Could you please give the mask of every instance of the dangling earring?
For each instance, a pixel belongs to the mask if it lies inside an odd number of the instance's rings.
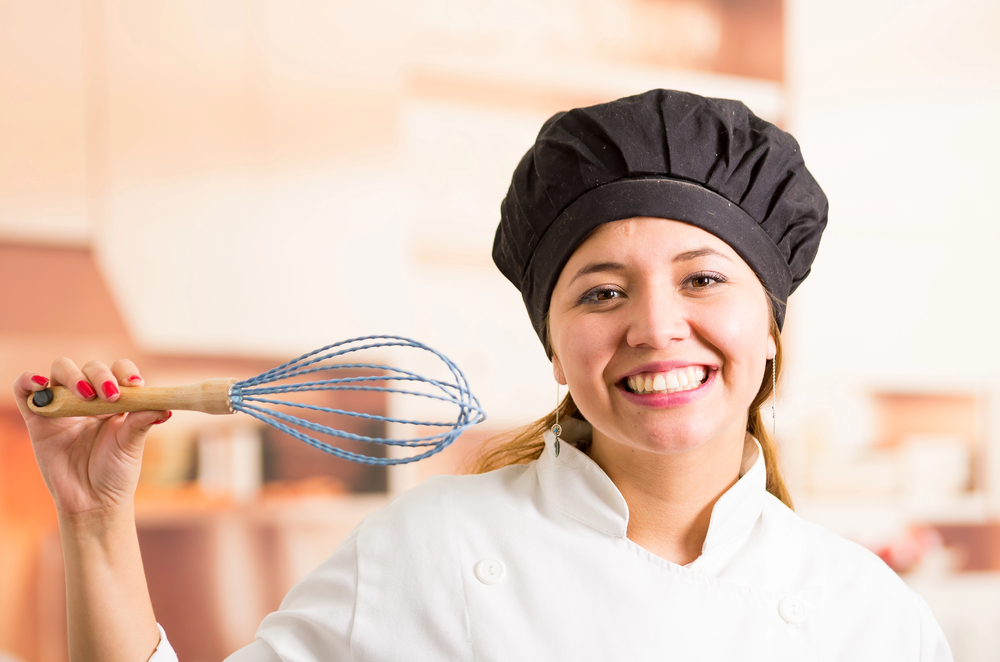
[[[557,399],[555,413],[555,424],[552,426],[551,431],[555,438],[554,445],[554,453],[557,458],[560,453],[560,443],[561,427],[559,423],[560,395],[560,385],[557,381]]]
[[[776,437],[776,357],[771,359],[772,365],[772,434]]]

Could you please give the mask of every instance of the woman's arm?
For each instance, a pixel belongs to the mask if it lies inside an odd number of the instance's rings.
[[[112,514],[99,514],[89,517],[69,517],[60,513],[59,522],[65,566],[68,615],[68,637],[71,662],[107,661],[138,662],[147,660],[157,646],[159,635],[145,579],[132,508]]]
[[[144,439],[151,425],[167,420],[169,412],[143,412],[92,417],[49,419],[32,413],[26,403],[28,396],[52,384],[63,384],[83,399],[117,400],[120,385],[139,386],[143,382],[136,367],[129,361],[118,361],[110,368],[96,361],[79,368],[67,358],[54,361],[50,377],[24,372],[14,383],[15,398],[30,434],[36,459],[57,509],[66,572],[70,661],[75,662],[140,662],[148,659],[157,645],[159,636],[145,581],[134,518],[134,494],[139,475]]]

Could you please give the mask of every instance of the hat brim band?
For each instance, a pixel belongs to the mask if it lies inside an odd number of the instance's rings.
[[[552,292],[563,268],[571,255],[593,230],[604,223],[636,217],[656,217],[685,222],[700,228],[722,239],[750,266],[774,300],[774,313],[780,329],[783,323],[786,300],[791,288],[792,276],[783,255],[761,226],[742,209],[725,198],[697,184],[682,180],[650,177],[638,179],[622,179],[592,189],[571,203],[553,222],[539,241],[524,275],[522,294],[533,324],[542,342],[546,345],[544,322]]]

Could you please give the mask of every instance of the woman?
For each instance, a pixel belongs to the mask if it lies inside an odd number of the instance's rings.
[[[557,115],[548,121],[513,176],[494,247],[494,260],[522,293],[532,322],[552,360],[555,379],[570,392],[560,409],[493,451],[482,463],[490,473],[430,480],[364,521],[329,559],[291,591],[278,611],[264,619],[254,643],[231,656],[234,661],[403,660],[721,660],[951,660],[949,649],[927,606],[870,552],[796,518],[777,469],[776,451],[759,414],[778,380],[781,326],[787,297],[808,273],[826,220],[826,198],[801,161],[796,141],[735,102],[655,89],[642,95]],[[73,659],[116,660],[175,659],[153,616],[144,582],[131,507],[144,433],[167,412],[71,421],[40,420],[22,406],[43,474],[58,506],[65,553]],[[52,381],[69,385],[82,397],[116,398],[118,384],[142,383],[135,366],[89,364],[81,370],[64,359],[53,364]],[[19,402],[48,383],[45,377],[24,373],[15,386]]]

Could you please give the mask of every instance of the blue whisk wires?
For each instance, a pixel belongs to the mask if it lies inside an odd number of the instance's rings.
[[[376,335],[350,339],[315,350],[252,378],[234,383],[230,390],[230,403],[234,411],[243,412],[303,442],[340,458],[371,465],[392,465],[414,462],[438,453],[449,445],[468,428],[484,420],[485,415],[477,399],[471,392],[464,374],[452,361],[439,352],[419,342],[398,336]],[[368,391],[403,394],[446,403],[456,407],[455,419],[444,421],[412,420],[326,407],[281,399],[284,394],[305,391]],[[429,434],[403,439],[393,439],[360,435],[313,422],[292,414],[272,409],[274,406],[354,417],[373,421],[424,427]],[[397,367],[377,363],[344,361],[346,356],[360,351],[394,347],[413,348],[434,354],[447,368],[451,379],[434,380]],[[337,438],[405,447],[428,448],[424,452],[407,457],[385,458],[347,451],[315,438],[302,430]],[[311,376],[322,377],[326,373],[343,369],[380,371],[374,375],[336,377],[306,381],[285,381]]]

